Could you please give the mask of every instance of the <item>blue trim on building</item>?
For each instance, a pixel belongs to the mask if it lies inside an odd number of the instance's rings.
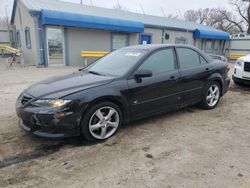
[[[93,29],[108,30],[116,31],[133,32],[144,32],[144,25],[142,22],[111,18],[94,16],[79,14],[64,12],[47,10],[43,9],[41,12],[42,18],[42,24],[45,25],[51,25],[66,26],[70,27],[87,28]]]
[[[47,67],[48,67],[48,60],[47,45],[46,34],[46,30],[45,26],[42,25],[41,27],[42,31],[41,29],[42,33],[42,35],[40,36],[42,36],[41,40],[43,41],[43,45],[44,59],[44,66]]]
[[[40,60],[39,65],[44,65],[45,67],[45,57],[44,46],[43,31],[43,26],[41,24],[41,18],[39,14],[37,19],[38,23],[38,28],[39,40],[39,44]]]
[[[193,37],[196,39],[213,39],[224,40],[228,40],[230,39],[230,35],[227,33],[222,31],[216,30],[206,29],[208,30],[196,29],[194,32]]]
[[[70,64],[69,59],[69,55],[68,40],[68,29],[66,28],[63,29],[64,33],[64,49],[65,47],[64,51],[65,65],[68,66],[69,66],[69,62]]]
[[[12,25],[14,23],[14,19],[15,17],[17,4],[17,0],[14,0],[12,10],[11,17],[11,21],[10,21]]]

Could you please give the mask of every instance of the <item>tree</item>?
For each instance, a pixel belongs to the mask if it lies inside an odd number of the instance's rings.
[[[184,14],[184,19],[187,21],[196,22],[200,24],[204,24],[205,20],[207,20],[209,16],[210,11],[211,10],[207,8],[205,9],[191,10],[187,10]]]
[[[129,9],[125,7],[120,4],[119,0],[117,0],[117,3],[114,7],[113,5],[113,9],[124,11],[129,11]]]
[[[184,14],[184,20],[189,21],[195,22],[201,24],[218,29],[231,33],[243,32],[244,31],[243,26],[243,24],[241,20],[237,20],[237,18],[227,10],[222,8],[214,8],[208,9],[210,8],[204,8],[206,9],[190,10],[186,11]]]
[[[242,20],[242,22],[244,22],[247,26],[247,33],[250,34],[250,0],[230,0],[230,4],[234,7],[236,12],[238,13]]]

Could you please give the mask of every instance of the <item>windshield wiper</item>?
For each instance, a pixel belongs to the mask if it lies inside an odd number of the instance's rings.
[[[104,75],[100,73],[95,71],[86,71],[89,73],[102,76]]]

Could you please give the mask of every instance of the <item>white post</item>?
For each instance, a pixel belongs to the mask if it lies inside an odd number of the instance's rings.
[[[85,57],[84,60],[84,67],[87,67],[87,57]]]

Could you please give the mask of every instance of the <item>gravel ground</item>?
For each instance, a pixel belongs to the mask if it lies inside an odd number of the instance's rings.
[[[82,142],[79,138],[73,138],[61,140],[48,140],[35,137],[25,133],[18,127],[18,119],[15,113],[15,100],[21,91],[33,83],[54,75],[63,74],[77,70],[77,67],[62,67],[42,68],[14,66],[8,69],[3,63],[0,67],[0,102],[0,187],[86,187],[147,187],[176,188],[183,187],[194,188],[199,187],[224,188],[250,188],[250,96],[250,88],[236,86],[232,83],[229,90],[216,109],[209,111],[202,110],[195,107],[187,108],[180,111],[167,114],[132,123],[123,127],[115,136],[105,142],[91,144]]]

